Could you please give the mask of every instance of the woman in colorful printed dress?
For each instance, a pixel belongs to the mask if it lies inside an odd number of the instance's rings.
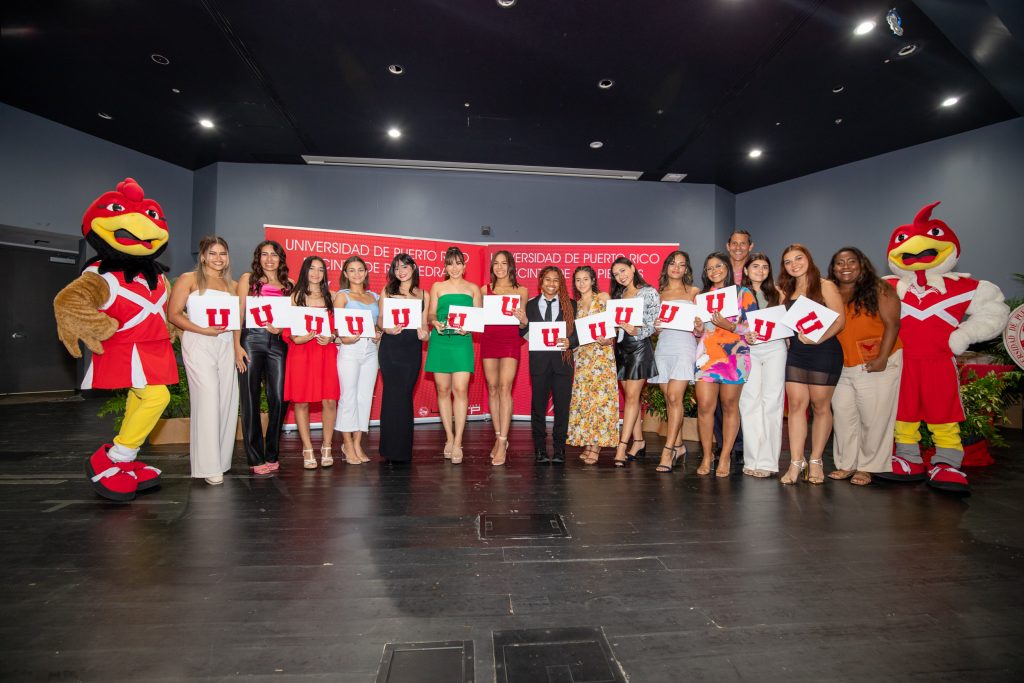
[[[618,424],[619,414],[615,356],[613,348],[614,340],[610,338],[574,348],[575,369],[569,415],[568,444],[585,448],[580,457],[586,465],[597,465],[602,447],[616,447],[618,440]],[[586,317],[604,312],[609,298],[608,294],[599,291],[597,284],[597,275],[591,266],[579,266],[573,273],[574,293],[577,304],[577,329]]]
[[[740,422],[738,406],[742,388],[750,369],[749,345],[743,335],[747,332],[745,315],[747,311],[756,310],[757,306],[753,292],[741,286],[736,289],[739,315],[726,318],[716,311],[707,322],[702,323],[699,318],[695,320],[694,334],[699,340],[696,355],[696,393],[698,405],[698,424],[703,456],[697,474],[705,476],[711,473],[713,456],[713,426],[716,407],[721,402],[723,413],[723,442],[721,446],[721,458],[715,471],[716,477],[730,476],[730,457]],[[714,252],[705,259],[702,277],[703,285],[701,294],[733,285],[728,256],[720,252]]]

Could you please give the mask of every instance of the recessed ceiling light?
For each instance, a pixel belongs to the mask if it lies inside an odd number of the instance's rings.
[[[599,149],[603,147],[604,143],[601,141],[593,141],[589,143],[590,148],[595,149]]]
[[[943,100],[941,104],[944,107],[949,107],[953,106],[957,104],[959,100],[959,98],[955,96],[950,96]]]
[[[910,43],[903,46],[898,50],[897,55],[901,57],[906,57],[911,55],[915,53],[918,49],[918,45],[914,43]]]
[[[151,54],[151,60],[160,65],[165,66],[170,64],[169,59],[162,55],[154,53],[155,54]]]
[[[833,87],[832,90],[833,93],[838,94],[844,91],[845,87],[844,86],[840,84]]]
[[[113,118],[112,116],[104,112],[98,112],[98,116],[103,119],[108,120],[112,120]]]
[[[175,94],[180,94],[181,92],[181,90],[177,88],[172,88],[171,91]]]
[[[496,0],[498,5],[501,7],[506,8],[513,7],[511,6],[515,5],[517,0]]]
[[[875,26],[875,22],[871,20],[865,20],[858,24],[854,30],[854,34],[859,36],[864,35],[872,31]]]
[[[395,75],[402,75],[404,72],[404,67],[399,64],[391,64],[387,67],[389,72]]]
[[[656,112],[657,115],[663,115],[664,111],[663,109],[658,109]]]
[[[840,118],[836,118],[834,121],[835,124],[838,125],[842,123],[844,119]]]
[[[610,89],[614,84],[614,80],[605,78],[607,79],[601,79],[598,83],[598,87],[605,90]]]
[[[754,159],[758,158],[762,156],[762,150],[758,148],[754,148],[749,151],[748,154],[749,157]]]
[[[685,173],[666,173],[661,179],[662,182],[680,182],[688,175]]]
[[[781,121],[777,121],[776,123],[775,121],[775,126],[781,126]]]
[[[212,120],[204,118],[199,120],[199,124],[204,128],[211,129],[215,127],[215,125]]]
[[[400,138],[402,134],[400,129],[393,127],[388,129],[387,134],[390,138],[395,139]]]
[[[469,102],[465,102],[464,105],[465,108],[469,108],[471,106]]]

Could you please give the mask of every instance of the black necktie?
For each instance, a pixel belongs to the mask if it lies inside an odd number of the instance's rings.
[[[552,312],[553,304],[553,300],[545,300],[546,306],[546,310],[544,318],[544,322],[552,322],[553,320]]]

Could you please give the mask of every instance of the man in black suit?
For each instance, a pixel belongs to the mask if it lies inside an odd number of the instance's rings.
[[[559,339],[557,350],[549,351],[529,351],[529,362],[532,393],[531,422],[537,464],[564,464],[569,412],[574,371],[570,349],[578,345],[574,330],[567,338]],[[525,317],[528,322],[549,322],[566,320],[564,305],[571,307],[570,319],[575,320],[576,302],[569,297],[563,273],[558,267],[548,266],[541,271],[539,278],[540,294],[528,301],[525,307]],[[546,449],[546,419],[549,396],[554,407],[554,423],[552,432],[553,452],[550,458]],[[521,335],[526,336],[529,327],[521,329]]]

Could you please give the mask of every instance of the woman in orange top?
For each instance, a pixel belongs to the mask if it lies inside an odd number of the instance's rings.
[[[871,482],[871,472],[889,472],[902,362],[901,344],[898,338],[900,323],[900,301],[891,286],[878,277],[869,259],[856,247],[844,247],[832,256],[828,278],[837,285],[845,307],[846,326],[837,336],[843,350],[844,366],[832,400],[834,420],[834,459],[837,469],[828,476],[835,480],[850,479],[852,484],[864,486]]]

